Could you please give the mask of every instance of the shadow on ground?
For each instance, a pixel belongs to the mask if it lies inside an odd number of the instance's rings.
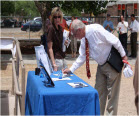
[[[0,115],[9,115],[9,98],[8,93],[9,95],[9,90],[0,90],[1,106],[1,111]]]

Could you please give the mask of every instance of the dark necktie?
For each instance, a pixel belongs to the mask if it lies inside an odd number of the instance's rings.
[[[89,49],[88,42],[87,38],[85,38],[86,48],[86,66],[87,76],[89,80],[91,76],[89,65]]]

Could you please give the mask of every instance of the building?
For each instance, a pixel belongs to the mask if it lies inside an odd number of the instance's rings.
[[[107,8],[107,12],[105,15],[104,13],[99,16],[105,16],[106,18],[106,14],[111,14],[111,17],[112,19],[115,27],[118,23],[118,19],[120,15],[123,15],[124,16],[126,21],[128,21],[129,24],[131,21],[130,16],[131,14],[135,14],[137,20],[139,21],[139,0],[129,0],[131,1],[127,0],[126,1],[124,0],[119,0],[116,2],[112,2],[108,3]]]

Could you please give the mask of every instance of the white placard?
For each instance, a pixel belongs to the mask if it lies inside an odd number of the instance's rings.
[[[44,46],[42,45],[39,46],[35,46],[36,57],[37,61],[37,65],[40,69],[40,61],[41,61],[47,71],[50,76],[53,71],[53,69],[48,56],[44,49]]]
[[[66,40],[68,40],[67,49],[70,43],[69,35],[69,31],[68,31],[64,29],[63,36],[63,52],[67,51],[66,50],[66,45],[64,45]]]

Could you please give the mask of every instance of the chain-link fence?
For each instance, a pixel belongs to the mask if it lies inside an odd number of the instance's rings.
[[[2,16],[1,19],[1,36],[4,37],[14,37],[20,39],[40,39],[40,37],[43,33],[41,27],[40,28],[38,29],[35,28],[35,25],[39,25],[39,24],[39,22],[36,22],[32,20],[34,19],[32,16],[32,18],[28,16],[14,17],[16,16],[12,17],[6,16]],[[80,19],[88,22],[88,24],[92,24],[97,23],[103,25],[103,24],[106,19],[106,17],[77,17]],[[116,30],[116,29],[118,22],[119,16],[111,16],[111,21],[112,21],[114,25],[114,29],[113,34],[117,36],[118,38],[118,34]],[[131,21],[130,17],[126,18],[125,21],[127,21],[130,26]],[[130,31],[128,31],[128,36],[129,37],[130,37]],[[23,24],[26,24],[24,30]],[[5,22],[7,19],[7,21],[4,25],[4,20]],[[136,19],[139,19],[139,17],[136,17]],[[26,23],[29,21],[30,21],[30,23]],[[40,24],[40,26],[42,26],[42,24]],[[128,42],[129,40],[129,38],[128,38]],[[139,37],[138,40],[139,42]]]

